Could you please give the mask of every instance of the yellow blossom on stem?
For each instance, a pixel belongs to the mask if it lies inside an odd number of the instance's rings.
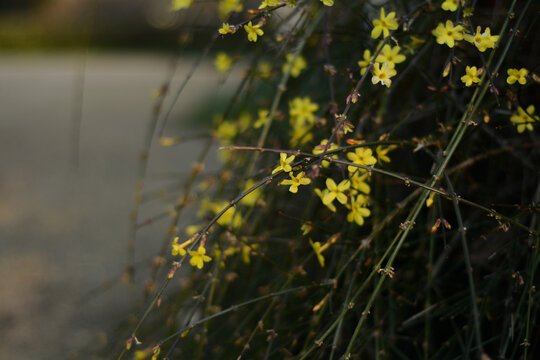
[[[315,147],[312,151],[312,153],[316,155],[319,154],[323,153],[329,140],[325,139],[323,140],[322,140],[320,144]],[[327,152],[328,151],[338,149],[338,146],[333,143],[328,146]],[[331,164],[328,160],[323,160],[322,162],[322,166],[326,168]],[[332,155],[331,157],[332,159],[336,159],[339,157],[336,155]]]
[[[446,0],[441,4],[441,8],[446,11],[449,11],[454,12],[458,9],[459,1],[460,0]]]
[[[368,174],[366,173],[362,175],[358,175],[360,174],[356,170],[350,178],[352,190],[351,193],[355,193],[358,191],[368,194],[370,193],[370,187],[366,181],[368,177]]]
[[[321,1],[325,6],[329,6],[330,7],[334,5],[334,0],[321,0]]]
[[[286,57],[286,63],[283,65],[282,69],[283,73],[287,72],[292,63],[292,66],[291,70],[290,71],[290,75],[294,78],[298,77],[302,71],[306,68],[307,68],[307,64],[304,58],[300,55],[297,56],[293,64],[294,55],[292,54],[287,54]]]
[[[355,149],[355,152],[351,152],[347,153],[347,158],[352,162],[356,164],[367,166],[374,165],[377,161],[375,157],[374,157],[370,148],[365,148],[361,147]],[[353,166],[348,166],[348,171],[352,173],[359,171],[361,172],[366,170],[361,168]]]
[[[342,180],[337,186],[333,179],[327,177],[326,184],[328,191],[323,198],[323,204],[327,205],[332,202],[336,199],[342,204],[347,204],[347,195],[344,193],[350,188],[351,182],[347,179]]]
[[[248,40],[252,42],[256,42],[258,36],[261,36],[265,33],[259,28],[263,25],[259,24],[257,25],[253,25],[251,21],[246,25],[244,25],[244,29],[248,35]]]
[[[468,42],[476,46],[480,52],[484,52],[489,48],[494,48],[496,43],[499,39],[499,35],[491,35],[490,31],[491,31],[489,27],[486,28],[482,34],[481,26],[477,26],[475,35],[464,34],[464,39]]]
[[[361,69],[360,74],[363,75],[366,71],[369,65],[369,64],[373,58],[373,57],[371,54],[370,50],[366,49],[363,54],[363,60],[359,61],[358,60],[358,65],[360,68]]]
[[[185,233],[189,236],[190,236],[203,229],[205,227],[202,225],[190,225],[185,228]]]
[[[426,201],[426,207],[428,207],[428,208],[432,206],[434,201],[434,198],[436,194],[435,192],[431,192],[427,200]]]
[[[311,223],[310,222],[306,222],[301,226],[302,234],[303,235],[305,236],[306,235],[310,232],[312,231],[313,227]]]
[[[223,35],[235,33],[236,32],[236,28],[235,27],[230,25],[227,23],[223,23],[221,28],[218,31],[219,33]]]
[[[525,68],[518,69],[510,68],[506,70],[508,75],[506,82],[509,84],[513,84],[517,81],[519,84],[524,85],[526,84],[527,78],[529,71]]]
[[[323,252],[327,249],[339,239],[341,235],[339,232],[338,234],[334,234],[323,246],[320,242],[314,242],[310,239],[309,241],[317,257],[318,261],[322,268],[325,264],[325,260],[321,253]]]
[[[271,78],[272,74],[272,64],[267,61],[263,61],[258,65],[257,70],[257,74],[260,78],[264,79],[268,79]]]
[[[382,33],[384,38],[389,37],[389,30],[396,30],[398,27],[398,21],[394,20],[395,16],[395,12],[390,12],[386,17],[385,14],[384,8],[381,7],[380,12],[380,18],[372,21],[374,27],[371,32],[371,37],[375,39],[379,37]]]
[[[175,11],[189,8],[192,5],[193,1],[194,0],[172,0],[170,8],[171,11]]]
[[[218,7],[218,14],[220,19],[224,19],[228,17],[232,12],[241,12],[243,9],[243,1],[239,0],[219,0]]]
[[[298,175],[294,176],[294,175],[291,171],[289,174],[291,179],[286,179],[282,181],[279,185],[290,185],[289,190],[291,193],[295,193],[298,191],[298,187],[301,185],[307,185],[311,183],[311,181],[309,178],[305,177],[305,173],[303,171],[298,174]]]
[[[320,242],[312,242],[311,238],[309,241],[317,257],[319,263],[321,267],[324,267],[325,264],[325,260],[323,256],[322,255],[321,245]]]
[[[364,223],[364,218],[368,217],[371,213],[369,209],[366,207],[367,203],[367,198],[363,195],[359,195],[356,197],[351,198],[350,211],[346,218],[350,222],[356,222],[361,227]]]
[[[272,171],[272,175],[273,174],[281,170],[285,172],[291,172],[292,170],[290,164],[294,161],[295,157],[296,156],[292,155],[288,157],[286,153],[280,153],[280,164]]]
[[[223,145],[227,145],[231,143],[231,142],[235,137],[237,135],[238,131],[237,125],[231,122],[229,122],[225,121],[220,124],[216,130],[215,134]]]
[[[480,82],[480,78],[478,77],[481,73],[480,69],[479,71],[475,66],[470,67],[466,65],[466,74],[461,77],[461,81],[468,87],[469,87],[474,83],[478,83]]]
[[[274,7],[278,5],[280,5],[281,1],[279,0],[263,0],[263,1],[259,7],[258,9],[263,9],[269,7]]]
[[[328,189],[324,189],[322,192],[320,189],[315,188],[314,191],[317,196],[323,201],[324,197],[327,195],[328,191]],[[336,208],[333,204],[334,203],[328,203],[330,204],[325,204],[332,212],[336,212],[337,209]]]
[[[219,52],[221,53],[218,53],[215,59],[214,64],[216,68],[219,72],[224,73],[228,72],[234,60],[230,57],[224,52]]]
[[[376,147],[376,152],[378,159],[379,164],[383,164],[381,163],[386,162],[388,163],[391,162],[390,158],[388,157],[388,153],[393,150],[397,147],[396,145],[392,145],[385,148],[381,145],[380,145]]]
[[[533,123],[536,121],[540,121],[540,116],[534,115],[535,109],[534,105],[529,105],[525,111],[522,107],[518,107],[518,112],[512,115],[510,119],[511,122],[517,125],[517,129],[518,133],[522,133],[526,130],[533,131]]]
[[[243,222],[242,216],[241,216],[240,212],[236,211],[235,206],[229,207],[227,211],[225,211],[217,221],[220,226],[227,227],[231,226],[233,228],[237,228],[241,226]],[[218,203],[214,203],[210,205],[211,209],[210,209],[215,215],[219,214],[222,210],[230,205],[230,203],[226,201],[223,201]]]
[[[188,251],[191,256],[190,263],[191,265],[200,269],[203,267],[205,262],[207,262],[211,261],[211,257],[210,257],[204,254],[206,254],[206,250],[202,245],[195,251],[188,250]]]
[[[375,63],[372,69],[373,75],[371,80],[373,84],[379,83],[388,87],[391,85],[391,79],[389,79],[397,74],[396,70],[385,63],[381,68],[379,63]]]
[[[396,64],[404,62],[406,59],[405,55],[400,54],[400,47],[398,46],[391,47],[390,45],[386,44],[382,49],[376,60],[379,63],[387,63],[388,67],[393,69]]]
[[[250,256],[253,250],[257,249],[258,248],[258,244],[254,244],[250,245],[243,244],[241,249],[242,261],[246,264],[250,264]]]
[[[151,354],[152,350],[151,348],[146,348],[148,349],[140,350],[136,350],[133,355],[135,360],[143,360],[147,359],[150,354]]]
[[[171,254],[174,256],[178,255],[183,256],[187,253],[185,249],[188,245],[192,243],[196,237],[197,236],[194,236],[189,239],[181,244],[178,244],[179,237],[175,237],[173,241]]]
[[[337,185],[333,179],[328,178],[326,181],[326,187],[328,191],[323,198],[323,204],[327,205],[335,200],[336,198],[340,203],[345,204],[347,203],[347,195],[345,195],[345,191],[349,190],[351,186],[351,182],[347,179],[343,180]]]
[[[463,39],[463,27],[460,25],[454,26],[451,20],[447,20],[445,24],[439,23],[437,27],[431,32],[436,38],[437,43],[441,44],[447,44],[450,48],[454,48],[455,42]]]
[[[314,112],[316,112],[319,108],[318,104],[311,102],[310,97],[299,98],[301,97],[295,97],[289,104],[289,113],[292,122],[299,123],[303,125],[313,124],[315,120]]]
[[[242,204],[250,207],[255,205],[258,199],[260,198],[262,189],[263,188],[259,187],[248,194],[240,200],[241,205]],[[243,191],[244,192],[252,188],[256,183],[254,180],[250,179],[246,181],[246,184]]]
[[[253,126],[257,129],[258,128],[262,127],[266,122],[268,118],[269,112],[270,111],[265,109],[262,109],[258,110],[258,117]]]
[[[248,129],[251,125],[252,119],[251,121],[251,116],[247,111],[243,111],[239,116],[237,124],[238,124],[238,129],[241,133],[242,132]]]
[[[151,360],[157,360],[159,355],[161,352],[161,347],[158,345],[153,348],[153,354],[151,358]]]
[[[295,147],[302,143],[305,143],[313,139],[313,134],[310,127],[308,126],[309,124],[298,121],[295,121],[290,132],[290,146]]]
[[[425,44],[425,40],[412,35],[410,36],[411,40],[406,46],[405,44],[405,46],[410,53],[413,55],[417,48],[419,48],[424,42]]]

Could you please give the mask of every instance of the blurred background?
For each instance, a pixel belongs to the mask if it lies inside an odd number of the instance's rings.
[[[192,10],[169,12],[170,0],[110,0],[2,0],[0,4],[0,183],[0,329],[0,358],[31,359],[87,358],[83,349],[101,346],[108,342],[107,335],[141,299],[141,288],[131,288],[121,281],[126,265],[130,224],[129,215],[133,209],[140,157],[155,102],[155,93],[165,82],[172,79],[171,90],[175,91],[191,69],[196,51],[207,44],[218,25],[214,5],[201,4]],[[210,56],[198,69],[178,102],[174,106],[164,136],[192,139],[164,149],[154,142],[151,150],[139,222],[162,212],[174,202],[201,149],[208,139],[209,131],[195,123],[211,123],[210,115],[197,113],[203,103],[210,113],[241,75],[234,71],[226,78],[216,72]],[[137,232],[136,261],[143,271],[162,244],[168,221],[157,221]],[[215,150],[205,164],[208,172],[217,164]],[[171,98],[165,97],[164,110],[171,106]],[[137,275],[136,282],[141,283],[144,275]],[[194,39],[189,33],[198,29]]]

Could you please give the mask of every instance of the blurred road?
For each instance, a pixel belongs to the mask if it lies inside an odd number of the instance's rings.
[[[118,319],[123,319],[133,304],[134,294],[130,294],[125,285],[118,286],[86,304],[79,301],[93,288],[120,275],[125,267],[129,221],[128,215],[132,208],[138,161],[153,103],[152,92],[159,87],[167,75],[170,59],[166,56],[139,54],[90,54],[2,54],[0,60],[0,293],[0,359],[42,359],[67,358],[77,349],[100,337],[100,331],[110,329]],[[151,190],[177,182],[190,170],[204,139],[168,148],[152,147],[146,189]],[[187,125],[178,120],[205,97],[224,95],[226,87],[218,87],[218,76],[209,64],[196,73],[173,114],[175,121],[166,131],[168,136],[185,136]],[[85,76],[80,145],[80,164],[77,170],[72,165],[73,152],[71,147],[72,109],[77,99],[75,90],[83,68]],[[165,235],[165,222],[155,224],[138,234],[136,259],[143,259],[156,253]],[[144,206],[140,219],[170,206],[170,201],[158,200]],[[180,63],[175,79],[177,84],[190,67],[192,58]],[[213,155],[205,169],[210,170],[216,161]]]

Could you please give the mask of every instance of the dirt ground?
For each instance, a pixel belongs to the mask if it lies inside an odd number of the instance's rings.
[[[138,161],[153,103],[151,94],[165,79],[170,61],[168,56],[141,54],[102,54],[89,52],[62,54],[3,54],[0,58],[0,242],[0,359],[52,359],[67,358],[77,353],[90,342],[107,340],[104,334],[126,315],[136,297],[122,284],[89,301],[84,301],[90,291],[104,282],[118,277],[125,268],[129,224],[128,215],[132,209]],[[187,176],[204,139],[168,148],[152,147],[146,191],[177,183]],[[195,75],[173,113],[174,120],[182,119],[187,107],[194,107],[205,97],[223,95],[227,86],[218,86],[218,76],[210,65],[204,65]],[[144,259],[158,251],[165,233],[164,222],[154,224],[140,232],[137,239],[137,260]],[[76,94],[83,69],[84,77],[79,167],[73,167],[72,116],[78,100]],[[158,199],[144,205],[140,219],[165,209],[172,200]],[[170,136],[189,136],[188,125],[181,120],[179,125],[168,127],[166,133]],[[193,59],[181,60],[172,89],[188,71]],[[205,168],[210,171],[216,163],[214,154]],[[233,77],[227,84],[235,83]]]

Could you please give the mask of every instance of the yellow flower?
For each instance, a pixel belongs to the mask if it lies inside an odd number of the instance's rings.
[[[474,12],[474,8],[470,7],[466,8],[464,8],[463,11],[463,17],[469,17],[473,16]]]
[[[159,144],[164,147],[167,147],[175,145],[181,142],[181,138],[166,137],[162,137],[160,138],[159,139]]]
[[[306,222],[301,226],[302,234],[303,235],[305,236],[306,235],[310,232],[312,231],[313,227],[311,223],[310,222]]]
[[[144,350],[138,350],[134,351],[134,359],[137,360],[146,360],[152,351],[152,349],[150,348],[148,348]]]
[[[261,195],[262,188],[260,187],[258,188],[247,195],[241,200],[240,199],[240,203],[250,207],[255,205],[255,204]],[[247,181],[243,191],[244,192],[253,187],[256,183],[254,180],[251,179],[247,180]]]
[[[347,158],[352,162],[356,164],[367,166],[373,165],[377,162],[376,158],[372,154],[372,150],[368,148],[356,148],[354,153],[352,152],[347,153]],[[348,171],[352,173],[359,171],[364,171],[364,169],[353,166],[348,166]]]
[[[431,192],[427,200],[426,201],[426,207],[428,207],[428,208],[432,206],[434,201],[434,198],[436,194],[435,192]]]
[[[314,242],[313,243],[311,239],[309,239],[310,244],[312,247],[317,257],[318,261],[322,268],[323,267],[324,267],[325,260],[323,256],[322,257],[322,252],[323,252],[336,242],[340,237],[341,236],[338,232],[338,234],[334,234],[322,247],[320,242]]]
[[[373,75],[371,80],[373,84],[379,83],[388,87],[391,85],[391,79],[389,79],[397,74],[396,70],[385,63],[381,68],[379,63],[375,63],[372,69]]]
[[[324,198],[328,192],[328,189],[324,189],[324,191],[322,191],[319,189],[315,188],[314,191],[317,196],[323,201]],[[337,209],[336,208],[333,204],[334,203],[328,203],[330,204],[325,204],[332,212],[336,212]]]
[[[461,77],[461,81],[468,87],[469,87],[474,83],[479,83],[481,79],[477,76],[481,74],[481,72],[474,66],[470,67],[466,65],[466,73],[465,75]]]
[[[325,6],[329,6],[330,7],[334,5],[334,0],[321,0],[321,1]]]
[[[305,124],[297,121],[293,124],[292,128],[289,132],[290,138],[290,147],[295,147],[301,144],[311,141],[313,139],[312,126],[305,125]]]
[[[236,211],[235,206],[231,207],[224,213],[221,216],[217,221],[220,226],[227,227],[231,226],[233,228],[237,228],[242,225],[243,221],[240,212]],[[219,214],[222,210],[230,205],[230,203],[226,201],[223,201],[218,203],[214,203],[210,205],[212,211],[215,215]]]
[[[240,132],[247,130],[251,125],[251,116],[248,112],[244,111],[239,115],[238,122],[238,128]]]
[[[294,78],[298,77],[302,71],[303,70],[307,67],[307,64],[304,58],[300,55],[298,55],[294,63],[290,71],[290,75]],[[286,58],[286,62],[283,66],[282,69],[283,73],[287,72],[289,69],[293,60],[294,56],[293,54],[287,54]]]
[[[483,33],[481,31],[481,27],[477,26],[475,35],[464,34],[464,39],[469,42],[476,46],[480,52],[484,52],[486,49],[495,47],[495,43],[498,41],[499,37],[498,35],[491,35],[489,26],[488,28],[487,26]]]
[[[295,177],[291,171],[289,174],[291,179],[286,179],[282,181],[279,185],[290,185],[289,190],[291,193],[295,193],[298,191],[298,187],[301,185],[307,185],[311,183],[311,181],[309,178],[305,177],[305,173],[302,171],[296,176]]]
[[[431,32],[436,38],[437,43],[442,44],[447,44],[450,48],[454,48],[455,42],[463,39],[463,27],[460,25],[454,27],[453,22],[447,19],[446,24],[439,23],[437,27]]]
[[[522,133],[526,130],[533,131],[533,123],[536,121],[540,121],[540,117],[534,114],[535,109],[534,105],[529,105],[525,111],[522,107],[518,107],[518,112],[512,115],[510,119],[511,122],[517,125],[517,129],[518,133]]]
[[[366,194],[370,194],[370,187],[367,183],[366,180],[368,176],[368,174],[359,175],[359,173],[355,172],[350,179],[352,188],[352,192],[356,193],[356,189],[357,190]]]
[[[227,23],[223,23],[221,28],[217,31],[221,34],[224,35],[231,33],[231,34],[236,32],[236,28],[235,27],[230,25]]]
[[[356,222],[361,227],[364,223],[364,218],[370,216],[370,210],[364,205],[367,205],[367,198],[363,195],[359,195],[355,198],[351,198],[350,212],[347,216],[348,222]]]
[[[273,174],[281,170],[285,172],[291,172],[292,170],[291,166],[290,165],[294,160],[295,156],[293,155],[289,156],[288,158],[286,153],[280,153],[280,164],[272,171],[272,175]]]
[[[316,155],[319,154],[323,153],[325,148],[328,141],[327,139],[323,139],[320,144],[315,147],[312,151],[312,153]],[[327,151],[338,149],[338,146],[333,143],[328,147]],[[326,168],[331,164],[328,160],[323,160],[322,162],[322,166]],[[339,157],[336,155],[332,155],[331,158],[336,159]]]
[[[211,261],[211,257],[210,257],[206,255],[205,256],[206,250],[202,245],[195,251],[188,250],[190,255],[191,255],[190,263],[191,265],[200,269],[204,266],[204,262],[208,262]]]
[[[193,1],[194,0],[172,0],[170,8],[171,11],[175,11],[189,8],[192,5]]]
[[[528,74],[528,70],[524,68],[518,69],[509,68],[507,71],[508,77],[506,81],[509,84],[513,84],[517,81],[519,84],[524,85],[526,84]]]
[[[387,154],[391,151],[395,149],[397,147],[396,145],[392,145],[385,148],[382,147],[382,145],[378,145],[376,149],[376,153],[378,158],[378,162],[381,164],[384,162],[391,162],[391,161]]]
[[[289,104],[289,114],[293,123],[298,123],[304,125],[313,124],[315,120],[314,112],[316,112],[319,108],[318,104],[312,103],[309,97],[299,98],[301,97],[295,97]]]
[[[272,65],[271,63],[267,61],[263,61],[258,65],[257,70],[257,74],[260,78],[264,79],[268,79],[271,78],[272,74]]]
[[[243,9],[243,5],[241,0],[219,0],[218,7],[218,13],[220,18],[223,19],[227,18],[232,12],[241,12]]]
[[[457,10],[459,2],[457,1],[459,0],[446,0],[441,4],[441,8],[444,10],[454,12]]]
[[[191,236],[203,229],[205,227],[202,225],[190,225],[185,228],[185,233],[189,236]]]
[[[241,249],[242,261],[246,264],[250,264],[250,256],[253,250],[255,250],[260,246],[257,244],[253,244],[249,245],[243,244]]]
[[[393,69],[395,66],[395,64],[402,63],[406,59],[405,55],[399,53],[401,48],[398,46],[391,47],[390,45],[386,44],[382,49],[376,60],[377,62],[382,63],[387,63],[388,67]]]
[[[224,73],[228,72],[233,62],[232,58],[228,56],[225,52],[222,52],[218,53],[215,59],[214,64],[216,68],[219,72]]]
[[[255,129],[259,128],[265,124],[268,118],[269,112],[270,111],[265,109],[262,109],[258,110],[258,117],[253,126],[254,126]]]
[[[322,255],[321,245],[320,242],[312,242],[311,238],[309,241],[317,257],[319,263],[321,267],[324,267],[325,264],[325,260],[323,256]]]
[[[153,348],[153,354],[151,358],[151,360],[157,360],[159,355],[161,352],[161,347],[158,345]]]
[[[323,204],[327,205],[332,202],[335,198],[342,204],[347,204],[347,197],[344,192],[350,188],[351,182],[347,179],[342,180],[337,186],[332,178],[327,178],[326,184],[328,191],[324,196],[322,200],[323,200]]]
[[[267,7],[274,7],[278,5],[280,5],[281,1],[279,0],[263,0],[263,1],[259,7],[258,9],[263,9]]]
[[[379,37],[383,32],[383,37],[385,38],[389,36],[389,30],[396,30],[398,27],[398,22],[394,20],[395,16],[395,12],[390,12],[386,17],[385,14],[384,8],[381,7],[380,12],[380,18],[372,21],[374,27],[371,32],[371,37],[375,39]]]
[[[261,25],[262,24],[254,25],[253,25],[251,21],[246,25],[244,25],[244,28],[248,35],[248,40],[252,42],[256,42],[257,40],[257,36],[261,36],[265,33],[260,29]]]
[[[234,139],[237,134],[237,125],[231,122],[229,122],[225,121],[220,124],[216,130],[216,136],[218,137],[222,144],[231,144],[229,143]]]
[[[417,48],[425,42],[425,40],[412,35],[410,36],[411,40],[409,44],[405,45],[405,46],[410,53],[413,54],[414,54]]]
[[[188,240],[186,241],[181,244],[178,244],[179,237],[175,237],[173,241],[171,254],[174,256],[178,255],[183,256],[187,253],[186,252],[185,247],[186,247],[193,242],[196,237],[197,236],[193,236]]]
[[[366,71],[369,65],[369,64],[373,58],[370,51],[370,50],[365,49],[363,55],[363,60],[359,61],[358,60],[358,65],[361,69],[360,74],[363,75]]]

